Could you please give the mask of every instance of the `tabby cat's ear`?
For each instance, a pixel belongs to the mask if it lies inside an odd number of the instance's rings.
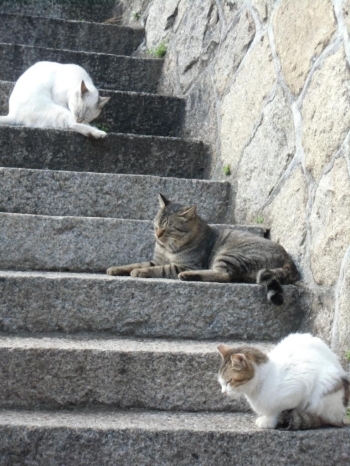
[[[172,202],[166,198],[163,194],[159,193],[158,196],[159,203],[161,208],[163,208],[170,204]]]
[[[101,109],[103,108],[110,99],[112,97],[99,97],[98,100],[98,108]]]
[[[180,217],[183,217],[187,219],[190,219],[194,217],[196,213],[197,207],[198,206],[194,205],[183,212],[177,215]]]
[[[226,346],[228,345],[220,344],[217,348],[221,354],[222,358],[222,359],[226,359],[225,358],[230,351],[230,347]]]
[[[89,91],[85,84],[84,80],[82,80],[81,85],[81,91],[82,97],[85,93],[89,92]]]
[[[247,362],[246,358],[244,354],[236,353],[238,354],[233,354],[231,357],[231,362],[232,368],[238,371],[245,369],[247,366]]]

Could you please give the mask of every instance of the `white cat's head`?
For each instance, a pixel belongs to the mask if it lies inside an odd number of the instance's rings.
[[[245,393],[248,387],[253,380],[258,366],[268,361],[267,355],[256,348],[252,347],[241,347],[232,349],[225,345],[219,345],[218,349],[222,357],[222,363],[219,370],[218,379],[223,391],[221,392],[233,397],[236,393]]]
[[[71,95],[69,99],[68,105],[71,112],[74,118],[77,123],[89,123],[98,117],[102,109],[105,105],[110,99],[110,97],[100,97],[97,90],[95,88],[91,89],[88,89],[84,81],[84,79],[79,86]]]

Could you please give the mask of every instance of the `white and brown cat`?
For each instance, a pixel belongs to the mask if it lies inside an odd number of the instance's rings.
[[[107,133],[89,125],[91,121],[97,118],[110,97],[101,97],[87,72],[80,66],[73,64],[63,64],[52,62],[38,62],[23,73],[16,83],[9,100],[9,112],[7,116],[0,116],[0,125],[16,125],[39,128],[51,128],[72,130],[88,137],[101,138],[105,137]]]
[[[286,428],[292,430],[298,430],[316,428],[326,426],[343,426],[349,399],[349,383],[347,375],[340,363],[338,358],[322,340],[309,334],[291,334],[279,343],[267,354],[253,347],[245,346],[230,348],[224,345],[218,347],[222,357],[222,361],[218,378],[222,388],[222,392],[230,396],[237,394],[244,394],[251,407],[258,415],[256,423],[259,428]]]

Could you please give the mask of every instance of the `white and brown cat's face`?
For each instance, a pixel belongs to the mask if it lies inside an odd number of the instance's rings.
[[[75,121],[78,123],[83,123],[87,124],[89,123],[98,117],[106,103],[110,100],[110,97],[100,97],[96,91],[90,91],[86,86],[84,80],[79,87],[71,96],[69,102],[69,108],[74,117]]]
[[[192,236],[197,219],[196,206],[187,207],[171,202],[164,195],[160,194],[159,195],[160,210],[158,212],[154,221],[155,234],[157,242],[163,245],[169,245],[170,249],[173,244],[175,249],[186,243]]]
[[[244,393],[246,385],[254,379],[257,365],[267,362],[267,356],[263,353],[255,348],[247,347],[232,349],[225,345],[220,345],[218,349],[222,357],[222,363],[219,370],[218,379],[222,389],[222,393],[232,396],[236,393]]]

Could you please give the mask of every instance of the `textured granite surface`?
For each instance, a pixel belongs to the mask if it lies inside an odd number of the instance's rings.
[[[61,216],[66,215],[93,217],[127,218],[152,221],[159,207],[158,196],[159,191],[170,199],[186,205],[198,204],[198,213],[210,222],[223,223],[226,214],[229,195],[229,184],[225,182],[156,177],[144,175],[124,175],[23,169],[0,168],[0,211],[18,213]]]
[[[2,127],[0,133],[0,166],[5,167],[77,171],[147,175],[184,178],[203,178],[209,159],[209,147],[199,141],[174,138],[130,135],[111,133],[105,138],[100,140],[90,139],[76,133],[66,131],[38,129],[19,127]]]
[[[23,331],[32,332],[52,332],[59,331],[70,333],[85,331],[107,332],[119,335],[156,338],[161,337],[186,339],[239,339],[276,340],[298,329],[301,320],[308,307],[308,295],[301,287],[285,286],[285,304],[279,308],[267,302],[265,290],[257,285],[204,283],[154,279],[136,279],[125,277],[114,277],[103,275],[2,271],[0,275],[0,329],[5,332],[16,333]]]
[[[110,100],[103,110],[98,118],[91,123],[108,132],[127,133],[166,136],[177,136],[181,128],[184,103],[181,99],[153,94],[119,91],[101,90],[100,94],[103,96],[111,96]],[[8,113],[8,105],[9,97],[15,84],[7,81],[0,81],[0,114],[4,115]]]
[[[11,44],[23,44],[55,49],[62,49],[120,55],[131,55],[143,40],[144,34],[144,29],[133,29],[129,27],[120,27],[112,25],[77,21],[68,21],[30,16],[15,15],[0,13],[0,42]]]
[[[102,411],[78,411],[60,412],[0,411],[0,453],[4,465],[17,464],[42,464],[42,458],[50,458],[50,466],[74,465],[79,466],[128,466],[132,464],[147,466],[211,466],[215,465],[226,466],[348,466],[350,453],[350,428],[328,429],[294,432],[271,430],[258,430],[254,424],[254,417],[247,414],[218,413],[220,414],[147,412],[134,411],[128,412],[109,410]]]
[[[16,81],[23,72],[38,61],[54,61],[62,63],[74,63],[83,67],[91,76],[96,87],[115,90],[123,90],[145,92],[156,92],[158,82],[161,72],[163,61],[156,59],[143,59],[89,52],[79,52],[21,45],[9,44],[0,44],[0,60],[2,64],[0,71],[0,79],[6,81]]]
[[[221,361],[217,347],[220,341],[214,342],[170,341],[145,339],[139,340],[100,337],[96,333],[89,335],[64,337],[52,335],[45,337],[16,337],[0,336],[0,364],[1,368],[0,407],[62,407],[94,405],[109,405],[122,408],[135,408],[190,411],[237,411],[247,410],[248,406],[244,398],[238,397],[231,399],[221,393],[221,387],[217,380],[217,374]],[[257,345],[264,350],[266,345]],[[243,343],[234,342],[236,346]]]
[[[0,269],[13,270],[52,270],[90,272],[105,272],[109,266],[127,264],[152,259],[154,246],[154,229],[152,221],[93,217],[59,217],[22,214],[0,213],[1,236],[0,241]],[[238,226],[238,229],[249,230],[249,226]],[[257,227],[252,226],[252,231],[256,231]]]

